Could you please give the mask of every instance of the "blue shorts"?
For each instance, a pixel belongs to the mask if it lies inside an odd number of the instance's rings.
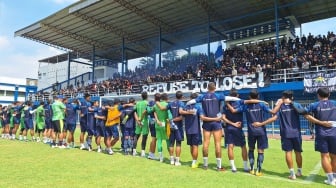
[[[205,131],[211,132],[212,131],[217,131],[222,129],[221,123],[219,122],[208,122],[204,123],[204,121],[202,127]]]
[[[66,123],[66,127],[64,128],[63,129],[67,131],[74,132],[75,132],[76,126],[76,124],[74,124]]]
[[[125,131],[125,125],[124,124],[120,124],[120,131],[122,135],[120,136],[124,137]]]
[[[92,124],[87,124],[87,130],[88,136],[92,136],[95,135],[96,130],[96,126]]]
[[[319,151],[321,153],[327,153],[336,154],[336,136],[326,136],[316,135],[315,142],[315,151]]]
[[[5,126],[9,124],[10,124],[10,119],[4,119],[3,122],[2,126],[4,127]]]
[[[124,135],[122,136],[126,136],[133,137],[135,136],[135,129],[133,128],[126,128],[125,126],[124,131]]]
[[[32,129],[30,130],[34,130],[33,121],[32,119],[26,119],[25,117],[24,121],[25,129],[27,130]]]
[[[114,126],[105,127],[105,135],[103,136],[108,137],[119,138],[119,136],[118,125],[112,125]]]
[[[16,124],[20,124],[20,118],[19,118],[15,116],[13,118],[13,123]]]
[[[182,141],[184,141],[184,127],[182,126],[178,126],[178,129],[180,133]]]
[[[187,145],[193,146],[197,146],[202,144],[202,139],[201,134],[186,134],[187,141]]]
[[[52,120],[50,119],[46,119],[45,122],[45,129],[52,129],[53,128],[52,125]]]
[[[87,128],[88,130],[87,124],[87,120],[86,116],[82,117],[80,119],[80,128],[82,133],[84,133],[88,131]]]
[[[244,133],[242,129],[239,129],[235,130],[226,128],[225,130],[225,134],[226,144],[232,144],[236,146],[242,147],[246,145],[246,141]]]
[[[281,137],[281,143],[283,152],[284,151],[291,151],[293,150],[297,152],[302,152],[302,141],[301,137],[289,138],[285,138]]]
[[[98,124],[100,123],[97,123],[95,134],[95,136],[99,137],[98,136],[104,137],[105,133],[105,125],[102,123]]]
[[[176,141],[176,146],[181,146],[182,137],[180,131],[181,130],[171,130],[169,138],[170,147],[173,147]]]
[[[254,151],[255,147],[256,141],[257,143],[257,148],[260,149],[267,149],[268,147],[268,139],[267,135],[261,135],[255,136],[248,134],[248,143],[249,149],[253,149]]]
[[[150,121],[149,125],[150,133],[151,133],[151,137],[156,137],[155,123],[151,123]]]

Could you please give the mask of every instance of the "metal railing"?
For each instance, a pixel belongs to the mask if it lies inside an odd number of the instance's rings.
[[[320,65],[318,66],[311,66],[310,69],[306,70],[304,69],[300,69],[297,67],[292,68],[282,69],[275,70],[271,77],[271,81],[272,83],[279,82],[277,83],[281,82],[285,83],[293,81],[299,81],[303,80],[305,75],[308,74],[326,72],[336,72],[336,69],[333,68],[333,69],[328,68],[327,66]]]

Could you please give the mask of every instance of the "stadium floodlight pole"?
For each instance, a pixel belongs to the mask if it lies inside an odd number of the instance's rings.
[[[278,15],[278,5],[277,0],[274,0],[275,17],[275,21],[276,37],[276,54],[278,58],[279,52],[279,30]]]

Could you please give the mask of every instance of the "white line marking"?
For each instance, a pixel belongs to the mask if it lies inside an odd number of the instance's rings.
[[[283,181],[293,183],[304,184],[308,184],[312,182],[307,182],[303,180],[297,180],[299,179],[293,180],[292,180],[280,177],[276,177],[267,175],[262,175],[264,176],[256,177],[257,178],[263,178],[275,180],[279,181]],[[244,175],[253,176],[255,176],[247,173],[243,173]]]
[[[312,183],[314,180],[316,176],[319,172],[322,167],[320,162],[318,162],[315,166],[313,170],[310,172],[308,177],[303,181],[306,181],[308,183]]]

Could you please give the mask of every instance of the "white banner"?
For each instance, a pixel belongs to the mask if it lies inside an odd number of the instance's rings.
[[[141,90],[142,92],[146,91],[148,94],[163,93],[172,93],[177,91],[188,92],[206,92],[207,90],[208,83],[212,81],[216,84],[217,91],[221,91],[230,90],[233,88],[238,90],[246,88],[252,88],[265,87],[264,78],[263,72],[259,72],[259,73],[235,76],[231,77],[219,77],[212,80],[191,80],[171,82],[157,83],[150,84],[141,86]]]
[[[316,92],[320,87],[328,87],[329,89],[329,91],[335,91],[336,89],[336,72],[329,73],[321,72],[323,73],[306,74],[304,77],[304,88],[305,92],[312,93]]]

